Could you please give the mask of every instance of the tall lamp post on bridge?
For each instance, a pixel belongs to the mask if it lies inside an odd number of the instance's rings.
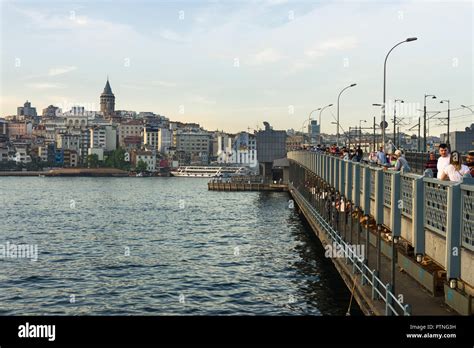
[[[337,136],[336,134],[337,142],[337,147],[339,147],[339,128],[340,122],[339,113],[340,97],[343,92],[349,88],[353,87],[357,85],[358,84],[354,83],[346,87],[341,90],[338,96],[337,103]]]
[[[327,108],[332,106],[334,104],[330,104],[328,105],[327,105],[322,108],[319,109],[321,109],[319,113],[319,128],[320,126],[319,133],[319,144],[321,144],[321,138],[322,140],[321,133],[321,116],[323,111]]]
[[[362,122],[366,123],[368,121],[364,120],[359,120],[359,147],[361,147],[362,130],[361,124]]]
[[[450,101],[448,100],[441,100],[440,103],[446,103],[448,104],[447,115],[447,136],[446,143],[448,147],[449,150],[451,150],[450,147]]]
[[[397,148],[399,147],[398,140],[396,136],[396,106],[397,102],[402,103],[404,103],[404,100],[399,99],[395,99],[394,104],[394,112],[393,125],[394,129],[393,138],[393,143]]]
[[[407,39],[398,43],[390,49],[385,58],[384,65],[384,70],[383,91],[383,95],[382,116],[382,143],[385,144],[385,127],[383,127],[385,124],[385,116],[386,96],[386,66],[388,58],[391,52],[398,46],[406,42],[410,42],[418,39],[415,37],[410,37],[412,38],[407,38]]]
[[[463,108],[467,108],[466,109],[470,110],[471,113],[474,113],[473,109],[472,109],[469,107],[465,105],[459,105]]]
[[[376,140],[376,125],[375,116],[374,119],[373,131],[374,141],[374,149],[375,153],[377,151]],[[372,106],[382,107],[382,104],[378,103],[373,103]],[[382,129],[382,124],[380,126]]]
[[[426,101],[427,97],[431,97],[431,99],[436,99],[436,96],[434,95],[429,95],[425,94],[424,97],[424,109],[423,128],[423,148],[423,152],[426,151],[427,139],[427,133],[426,135],[427,129],[427,110]]]

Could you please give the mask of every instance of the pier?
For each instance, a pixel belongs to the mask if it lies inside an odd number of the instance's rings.
[[[212,181],[208,183],[208,190],[219,191],[272,191],[277,192],[288,191],[288,186],[285,184],[258,183],[252,182],[248,183],[242,182],[224,182]]]
[[[462,183],[446,182],[424,176],[384,170],[374,166],[348,161],[329,155],[306,151],[288,152],[290,162],[288,187],[296,208],[305,218],[323,245],[336,246],[343,251],[339,257],[332,257],[333,263],[364,313],[368,315],[472,315],[474,308],[474,199],[474,179],[466,177]],[[359,256],[351,246],[364,246],[365,255]]]

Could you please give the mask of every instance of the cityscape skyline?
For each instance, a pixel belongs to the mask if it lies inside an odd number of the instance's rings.
[[[410,36],[420,37],[418,41],[393,53],[389,61],[387,95],[389,101],[399,98],[406,100],[397,113],[413,126],[423,104],[423,94],[429,93],[451,101],[451,130],[463,130],[473,115],[459,105],[472,105],[472,53],[470,49],[472,10],[468,3],[438,3],[398,2],[376,6],[375,2],[325,3],[278,1],[191,4],[186,2],[176,4],[143,2],[138,7],[126,2],[121,3],[121,11],[111,9],[104,3],[81,2],[80,6],[69,3],[41,2],[43,6],[26,1],[14,3],[2,1],[2,68],[0,113],[2,117],[15,113],[16,108],[29,99],[39,110],[51,105],[81,105],[99,111],[97,96],[107,75],[114,86],[117,110],[151,111],[177,121],[199,123],[205,128],[237,132],[269,121],[276,129],[299,129],[311,110],[335,102],[338,92],[349,83],[357,83],[357,87],[343,95],[341,102],[341,124],[344,129],[355,126],[350,119],[365,118],[370,123],[374,115],[380,122],[380,110],[371,105],[382,100],[383,57],[393,44]],[[334,106],[324,112],[321,132],[336,134],[336,126],[331,124],[337,111]],[[429,134],[445,133],[445,127],[432,121]],[[445,112],[446,106],[429,101],[428,110]],[[440,28],[439,22],[444,16],[452,18],[455,13],[458,20]],[[326,16],[343,25],[339,27],[327,25]],[[32,60],[29,51],[48,52]],[[148,12],[156,14],[159,24],[155,27]],[[386,113],[390,128],[392,112],[389,106]],[[388,28],[379,32],[373,28]]]

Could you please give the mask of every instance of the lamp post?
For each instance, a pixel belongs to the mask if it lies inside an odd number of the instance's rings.
[[[471,113],[474,113],[474,112],[470,107],[463,105],[459,105],[463,108],[467,108],[466,109],[470,110]]]
[[[399,146],[398,141],[396,141],[396,106],[397,102],[404,103],[404,100],[399,99],[395,99],[394,104],[394,116],[393,123],[394,129],[393,140],[393,144],[396,145],[397,149]]]
[[[407,38],[407,39],[398,43],[390,49],[385,58],[384,65],[384,72],[383,91],[383,95],[382,116],[382,143],[385,144],[385,115],[386,95],[386,68],[387,60],[391,52],[398,46],[406,42],[410,42],[418,39],[415,37],[410,37],[412,38]]]
[[[321,133],[321,115],[323,111],[327,108],[332,106],[334,104],[331,104],[327,105],[322,108],[321,109],[319,113],[319,128],[320,126],[319,133],[319,144],[321,144],[321,138],[322,140]]]
[[[342,89],[338,96],[337,103],[337,136],[336,134],[337,140],[337,147],[339,147],[339,123],[340,125],[339,118],[339,113],[340,97],[343,92],[349,88],[356,86],[356,84],[354,83]]]
[[[373,128],[374,127],[373,131],[374,141],[374,151],[377,151],[376,140],[376,125],[375,116],[374,119],[374,124]],[[372,106],[382,107],[383,105],[379,103],[373,103]],[[382,124],[381,127],[382,129]]]
[[[447,115],[447,136],[446,143],[448,147],[449,151],[450,149],[450,101],[448,100],[441,100],[440,103],[446,103],[448,104]]]
[[[359,120],[359,147],[361,147],[361,145],[362,131],[361,124],[362,122],[366,123],[368,121],[364,120]]]
[[[426,99],[427,97],[431,97],[432,99],[436,99],[436,96],[434,95],[426,95],[425,93],[424,98],[424,107],[423,130],[424,135],[423,148],[423,152],[426,151],[427,140],[426,135],[427,127],[426,121],[427,123],[427,114]]]

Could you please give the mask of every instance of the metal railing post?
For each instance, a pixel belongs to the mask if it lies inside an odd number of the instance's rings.
[[[382,225],[384,221],[384,207],[383,192],[384,194],[383,180],[384,178],[383,171],[378,169],[375,173],[375,219],[377,226],[377,233],[376,237],[377,243],[376,247],[377,257],[376,268],[379,273],[381,266],[381,233]]]
[[[461,188],[459,182],[458,184],[448,187],[447,195],[448,209],[447,213],[446,244],[446,263],[447,279],[450,280],[459,278],[461,269],[460,265],[461,229]]]
[[[395,246],[401,234],[401,210],[402,206],[400,205],[401,181],[400,173],[396,172],[391,175],[391,205],[390,228],[392,232],[392,240],[391,275],[391,282],[392,290],[395,294],[396,285],[395,280],[397,256],[397,251]]]
[[[425,198],[424,195],[424,186],[423,177],[413,179],[412,188],[412,236],[414,244],[414,252],[416,257],[421,256],[425,254],[425,235],[424,222],[425,218],[424,203]]]

